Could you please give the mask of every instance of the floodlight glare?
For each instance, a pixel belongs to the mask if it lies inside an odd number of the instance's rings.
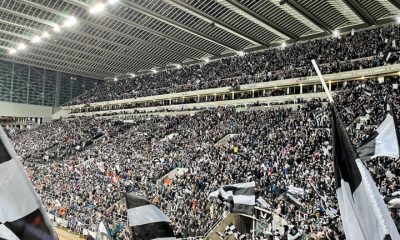
[[[75,17],[71,16],[69,16],[64,22],[63,26],[68,27],[70,27],[76,24],[77,23],[77,19]]]
[[[10,48],[12,49],[9,49],[9,53],[12,54],[14,54],[18,51],[14,48]]]
[[[108,0],[108,4],[112,5],[120,1],[118,0]]]
[[[42,33],[42,37],[45,38],[49,38],[50,36],[48,32],[46,31]]]
[[[57,24],[56,23],[53,27],[53,31],[56,32],[60,32],[61,30],[60,26]]]
[[[39,36],[34,36],[31,41],[33,43],[40,43],[41,41],[41,37]]]
[[[244,51],[237,51],[237,55],[241,57],[245,55]]]
[[[90,8],[89,13],[94,14],[100,13],[100,12],[104,11],[105,7],[105,4],[104,4],[100,2],[101,3],[97,3]]]
[[[26,49],[26,45],[24,43],[20,43],[17,47],[18,50],[22,50]]]

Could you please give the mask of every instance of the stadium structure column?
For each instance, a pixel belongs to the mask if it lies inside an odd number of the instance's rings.
[[[10,87],[10,102],[14,101],[13,100],[13,92],[14,82],[15,66],[14,62],[12,62],[11,78]]]
[[[55,92],[54,107],[58,107],[59,106],[60,98],[60,93],[61,79],[60,72],[57,71],[56,74],[56,83]]]

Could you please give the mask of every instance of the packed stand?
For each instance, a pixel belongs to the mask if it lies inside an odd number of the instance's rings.
[[[234,87],[241,84],[287,79],[314,75],[310,59],[316,59],[320,66],[321,72],[325,74],[364,69],[385,65],[397,61],[397,57],[399,38],[399,25],[389,25],[372,29],[357,31],[353,35],[349,33],[338,37],[332,37],[295,43],[283,48],[271,48],[262,52],[250,53],[242,57],[237,56],[218,60],[202,65],[185,66],[181,69],[164,71],[154,74],[142,75],[132,79],[107,82],[69,101],[66,105],[85,104],[95,102],[106,101],[172,93],[229,86]],[[392,56],[387,58],[390,51]]]
[[[170,217],[177,237],[204,236],[230,208],[217,200],[208,200],[208,194],[223,185],[254,180],[257,187],[257,195],[263,197],[274,212],[289,222],[282,232],[272,235],[301,236],[307,239],[343,238],[334,184],[330,128],[330,113],[323,101],[315,100],[296,109],[286,108],[240,111],[233,108],[220,108],[203,110],[191,115],[163,116],[144,116],[130,119],[134,122],[121,129],[112,125],[112,118],[106,120],[90,118],[65,119],[22,134],[13,139],[20,155],[24,157],[28,173],[49,212],[66,220],[71,229],[80,232],[85,228],[95,231],[100,220],[105,217],[110,225],[113,239],[130,239],[131,234],[126,221],[126,209],[123,198],[125,192],[135,192],[149,199]],[[335,100],[355,145],[360,144],[385,117],[384,101],[392,99],[398,110],[400,101],[398,91],[391,82],[380,84],[370,81],[350,82],[335,94]],[[55,135],[69,135],[63,133],[86,126],[109,126],[95,144],[69,155],[53,156],[44,162],[32,157],[49,142],[56,141]],[[384,158],[370,161],[370,169],[383,196],[399,190],[400,170],[400,161]],[[166,174],[177,167],[189,169],[183,176],[167,181],[159,181]],[[285,195],[291,186],[304,189],[304,194],[295,201]],[[271,228],[265,233],[259,233],[258,238],[271,238]],[[220,141],[228,134],[238,134],[224,141]],[[97,131],[89,131],[91,136]]]

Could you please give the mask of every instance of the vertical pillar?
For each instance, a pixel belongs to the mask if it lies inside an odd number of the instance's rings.
[[[304,93],[303,92],[303,86],[304,85],[300,84],[300,94]]]
[[[331,90],[331,84],[332,86],[331,81],[329,81],[328,83],[329,87],[328,85],[329,89],[330,92]]]
[[[315,83],[313,87],[314,87],[314,93],[318,92],[317,91],[317,85]]]
[[[44,69],[42,80],[43,84],[42,85],[41,100],[42,100],[41,103],[42,107],[44,104],[45,94],[45,90],[46,74],[46,69]]]
[[[72,99],[73,88],[73,84],[72,75],[70,75],[70,88],[69,99]]]
[[[29,104],[29,96],[30,92],[29,94],[30,86],[30,78],[31,72],[31,68],[28,64],[28,76],[26,86],[27,90],[26,88],[26,104]]]
[[[287,95],[290,95],[290,87],[287,87]],[[265,94],[265,89],[264,92]]]
[[[13,90],[14,80],[15,68],[15,64],[13,61],[12,65],[11,78],[10,94],[10,102],[12,102],[13,98]]]
[[[60,89],[61,81],[60,77],[61,79],[60,73],[58,70],[56,73],[56,82],[55,93],[54,106],[57,107],[60,105]]]
[[[232,92],[232,100],[236,99],[234,97],[234,92]]]

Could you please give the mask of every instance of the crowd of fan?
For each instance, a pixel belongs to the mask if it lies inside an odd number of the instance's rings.
[[[228,207],[216,200],[208,200],[208,194],[222,185],[255,180],[257,188],[257,195],[263,197],[274,212],[287,220],[287,224],[281,233],[272,231],[272,235],[280,234],[293,239],[301,235],[306,239],[331,239],[343,237],[338,212],[331,157],[330,112],[322,101],[314,100],[296,109],[282,107],[273,109],[238,111],[234,108],[215,108],[203,110],[195,113],[172,116],[144,116],[133,118],[131,123],[123,123],[113,118],[76,118],[59,120],[17,135],[12,139],[19,154],[23,159],[29,175],[49,212],[66,220],[70,229],[81,232],[84,227],[95,231],[100,220],[105,217],[110,225],[113,239],[130,239],[130,231],[125,220],[126,210],[124,199],[124,192],[135,192],[149,199],[171,218],[176,237],[203,236],[228,211]],[[399,109],[400,97],[398,90],[391,82],[380,84],[370,81],[349,82],[334,97],[354,144],[360,145],[385,117],[384,101],[391,99]],[[369,166],[380,191],[384,195],[399,190],[400,170],[400,160],[384,159],[372,160]],[[176,168],[188,168],[187,173],[175,179],[163,179],[164,175]],[[287,194],[290,187],[302,188],[305,192],[290,199]],[[259,238],[271,238],[271,228],[257,233]],[[63,154],[48,154],[50,148],[57,152],[58,147]],[[224,141],[219,141],[228,134],[237,134]],[[82,146],[88,139],[93,142]],[[76,152],[77,146],[83,147]]]
[[[154,74],[142,75],[132,79],[128,79],[115,82],[107,82],[68,102],[67,105],[84,104],[95,102],[139,97],[202,89],[230,86],[259,82],[311,76],[315,74],[311,65],[311,59],[316,59],[320,66],[321,72],[325,74],[356,70],[386,65],[386,64],[397,60],[400,25],[391,25],[368,30],[358,31],[353,34],[349,33],[341,36],[294,43],[284,48],[271,48],[262,52],[250,53],[242,57],[238,56],[218,60],[202,65],[185,66],[181,69],[169,70]],[[390,51],[392,58],[386,58]]]

